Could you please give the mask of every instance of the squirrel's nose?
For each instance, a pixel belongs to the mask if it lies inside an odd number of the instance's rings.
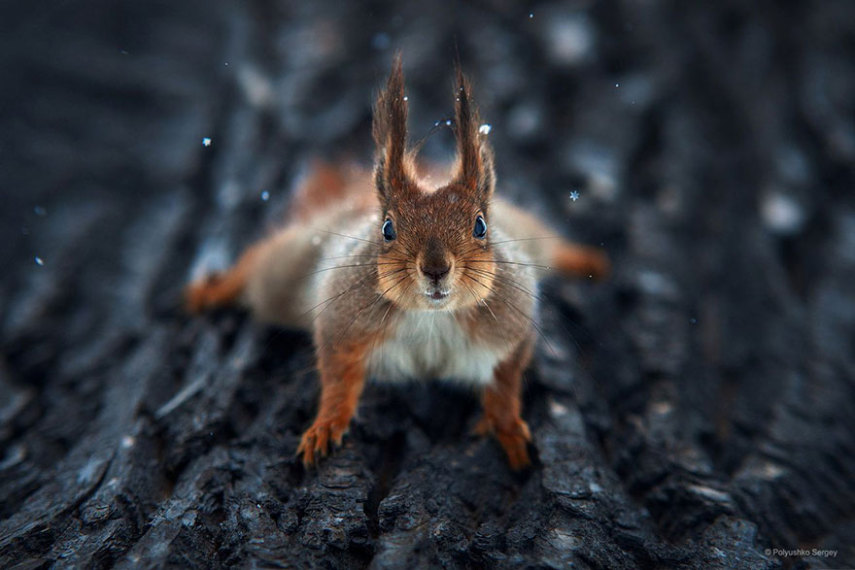
[[[420,269],[422,273],[436,282],[437,282],[450,272],[450,265],[444,262],[440,264],[436,263],[433,263],[429,265],[421,265]]]

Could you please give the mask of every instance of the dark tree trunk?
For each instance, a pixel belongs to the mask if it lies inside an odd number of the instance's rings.
[[[855,96],[855,9],[846,1],[807,6],[729,0],[693,8],[626,1],[518,9],[509,1],[430,9],[423,3],[367,8],[305,2],[53,2],[7,3],[0,21],[0,261],[0,567],[211,566],[359,567],[704,568],[846,567],[855,565]],[[192,319],[178,309],[181,287],[196,271],[224,266],[283,216],[291,188],[313,156],[370,158],[370,103],[396,48],[403,49],[416,138],[450,113],[455,44],[473,82],[497,152],[499,191],[538,213],[572,238],[608,249],[616,271],[606,284],[549,280],[543,287],[539,345],[527,382],[525,415],[533,431],[534,468],[512,475],[497,443],[469,435],[479,408],[472,394],[449,386],[369,387],[345,446],[313,472],[304,472],[293,451],[314,414],[318,390],[310,340],[305,334],[261,327],[236,310]],[[450,136],[440,131],[424,148],[434,159],[451,150]]]

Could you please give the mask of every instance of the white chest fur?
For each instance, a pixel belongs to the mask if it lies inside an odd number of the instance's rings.
[[[368,377],[382,381],[397,381],[434,378],[483,385],[492,381],[494,369],[505,353],[499,348],[473,343],[451,313],[440,311],[409,311],[396,323],[394,333],[381,345],[377,345],[368,358]]]

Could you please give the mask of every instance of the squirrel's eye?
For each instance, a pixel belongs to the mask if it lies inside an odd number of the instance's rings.
[[[475,222],[473,233],[474,237],[481,239],[486,238],[487,229],[487,225],[482,215],[478,215]]]
[[[382,227],[382,233],[385,241],[389,242],[395,240],[397,236],[393,223],[390,219],[386,219]]]

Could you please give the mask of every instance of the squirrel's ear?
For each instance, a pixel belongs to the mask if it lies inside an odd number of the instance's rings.
[[[376,165],[375,178],[377,189],[382,199],[388,199],[392,193],[409,191],[411,187],[411,161],[407,152],[407,99],[405,95],[401,56],[399,52],[395,58],[385,89],[380,92],[375,105],[372,130],[376,148]]]
[[[495,184],[495,179],[492,150],[484,135],[479,132],[480,122],[478,111],[471,99],[470,84],[457,63],[457,81],[455,113],[457,148],[458,152],[457,165],[453,179],[457,183],[469,188],[480,198],[485,201],[489,199],[493,192]]]

